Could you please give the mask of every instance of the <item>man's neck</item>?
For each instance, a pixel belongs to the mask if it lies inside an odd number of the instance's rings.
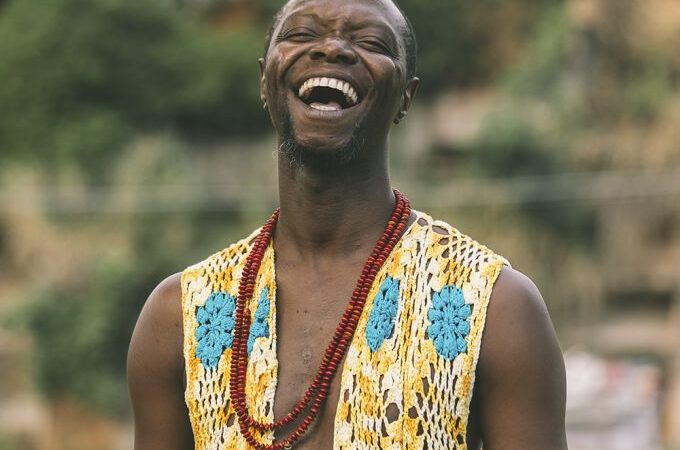
[[[363,161],[334,168],[317,169],[293,164],[283,155],[279,156],[279,190],[281,213],[275,236],[277,248],[285,247],[287,254],[306,261],[318,261],[322,259],[350,258],[357,253],[364,253],[373,246],[382,232],[393,208],[394,198],[390,184],[386,161],[380,160],[371,162]]]

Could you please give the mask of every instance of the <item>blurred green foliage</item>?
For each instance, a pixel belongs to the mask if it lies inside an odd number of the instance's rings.
[[[251,136],[269,128],[259,103],[256,58],[262,54],[264,32],[281,1],[261,0],[254,2],[255,20],[218,33],[201,24],[201,15],[184,14],[173,3],[126,0],[62,0],[47,2],[36,0],[8,1],[0,13],[0,102],[0,158],[26,161],[51,168],[74,164],[82,168],[92,182],[106,180],[106,168],[135,133],[168,129],[190,138],[214,139],[229,136]],[[415,24],[420,43],[421,96],[428,96],[445,86],[480,84],[489,80],[499,68],[497,38],[480,24],[494,21],[504,8],[501,0],[486,0],[482,2],[403,0],[401,5]],[[522,13],[507,17],[506,34],[519,33],[540,9],[523,1]],[[557,0],[541,0],[540,4],[554,4]]]
[[[494,78],[504,66],[511,62],[512,52],[502,46],[507,40],[524,40],[529,25],[541,16],[546,8],[564,3],[558,0],[522,0],[511,2],[500,0],[481,0],[472,2],[465,0],[402,0],[398,2],[414,25],[419,43],[419,75],[422,79],[421,94],[431,96],[445,87],[477,86],[485,84]]]
[[[564,6],[556,6],[545,10],[543,15],[537,19],[535,24],[528,33],[528,42],[521,59],[514,65],[510,71],[506,71],[502,79],[505,89],[516,97],[549,100],[555,100],[563,86],[563,77],[569,73],[568,68],[570,61],[569,55],[572,32]]]
[[[478,137],[469,150],[468,170],[472,170],[483,177],[520,179],[524,177],[541,176],[560,173],[568,170],[569,164],[565,157],[568,153],[565,148],[561,148],[559,142],[554,142],[542,136],[526,118],[510,110],[496,114],[488,119]],[[531,222],[540,225],[547,231],[553,233],[561,239],[568,239],[575,245],[588,246],[592,252],[596,234],[596,215],[592,206],[572,203],[564,204],[549,202],[528,202],[517,205],[518,212],[527,216]],[[559,199],[559,191],[553,194]],[[547,194],[550,199],[551,193],[540,193]],[[528,193],[534,196],[538,193]]]
[[[528,33],[529,40],[521,59],[500,78],[501,84],[510,97],[510,105],[497,111],[486,119],[479,134],[469,149],[469,168],[483,177],[504,178],[541,176],[573,171],[568,148],[569,134],[573,132],[568,125],[563,125],[563,129],[550,129],[550,135],[539,129],[541,121],[532,117],[531,101],[552,102],[552,111],[560,116],[560,123],[569,124],[572,111],[566,106],[565,87],[570,81],[569,58],[571,31],[564,6],[545,8]],[[596,217],[594,209],[590,205],[572,203],[568,204],[529,202],[518,205],[518,212],[527,216],[529,220],[562,240],[567,239],[574,244],[593,250],[596,236]]]
[[[642,62],[631,74],[624,84],[623,96],[624,108],[634,119],[653,120],[669,99],[674,89],[675,81],[678,74],[668,57],[660,55],[645,55],[646,61]]]
[[[102,412],[120,414],[126,410],[127,400],[125,394],[125,362],[129,340],[136,317],[146,296],[153,287],[149,282],[150,275],[158,271],[152,260],[132,267],[129,261],[107,261],[102,259],[86,269],[76,286],[50,286],[39,290],[24,312],[26,326],[33,336],[35,341],[33,356],[37,383],[49,397],[58,397],[66,394],[82,399]]]
[[[127,350],[135,322],[145,300],[156,284],[167,275],[179,271],[186,263],[182,254],[197,258],[191,250],[192,239],[180,240],[174,239],[175,245],[165,245],[187,222],[186,218],[154,217],[134,223],[130,235],[135,253],[126,257],[110,257],[104,245],[100,253],[90,258],[77,279],[60,282],[50,281],[46,284],[37,286],[29,300],[16,316],[15,325],[26,329],[33,336],[34,346],[32,356],[36,383],[48,397],[58,398],[64,395],[80,399],[104,414],[120,415],[127,412],[128,403],[125,381],[125,370]],[[199,228],[195,228],[193,238],[199,239]]]
[[[485,177],[506,177],[536,175],[555,173],[564,165],[561,159],[565,155],[557,149],[547,147],[545,141],[539,137],[534,128],[526,118],[511,112],[496,114],[488,119],[473,146],[470,152],[470,160]]]
[[[49,167],[64,164],[79,165],[98,182],[106,174],[104,168],[116,158],[121,148],[136,132],[170,129],[195,138],[223,136],[231,134],[250,135],[263,131],[266,121],[257,100],[258,84],[256,57],[260,52],[262,37],[249,31],[217,36],[176,10],[156,2],[125,0],[63,0],[55,1],[23,0],[10,2],[0,13],[0,102],[0,157],[27,160]]]

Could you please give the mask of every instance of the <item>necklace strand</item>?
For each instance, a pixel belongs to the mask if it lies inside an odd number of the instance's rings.
[[[277,421],[266,423],[255,421],[248,411],[245,392],[245,386],[248,354],[246,345],[251,321],[247,306],[253,295],[255,282],[264,254],[271,240],[280,212],[278,208],[261,229],[246,260],[240,282],[236,308],[236,316],[232,349],[230,381],[230,395],[242,435],[251,446],[259,450],[276,450],[287,449],[305,433],[318,413],[327,395],[332,380],[353,336],[364,306],[366,298],[378,272],[405,230],[411,212],[409,203],[405,196],[395,189],[395,207],[383,233],[378,240],[365,264],[346,309],[331,341],[326,349],[323,359],[312,382],[303,397],[289,413]],[[281,428],[296,419],[307,408],[308,413],[297,427],[285,440],[269,444],[263,444],[257,441],[250,428],[254,428],[263,431],[272,431]]]
[[[275,423],[266,423],[254,422],[250,425],[263,431],[277,429],[287,424],[299,415],[304,409],[312,398],[313,393],[319,388],[320,383],[327,374],[327,369],[330,363],[339,363],[338,358],[342,358],[345,352],[331,352],[331,348],[336,349],[341,341],[345,346],[353,336],[344,333],[354,314],[360,317],[361,309],[357,310],[358,298],[363,291],[367,294],[373,281],[371,280],[364,289],[366,283],[358,284],[351,298],[350,305],[346,310],[326,353],[315,378],[303,398],[290,413]],[[383,261],[389,253],[377,254],[387,241],[381,239],[366,263],[367,268],[378,260]],[[404,203],[399,201],[388,224],[392,226],[400,221],[404,210]],[[394,240],[393,246],[403,230],[397,231],[395,226],[388,236]],[[371,270],[363,270],[364,280],[366,274],[371,274]],[[406,220],[408,220],[409,210]],[[340,355],[333,358],[336,354]],[[344,335],[346,339],[342,340]],[[356,311],[358,315],[353,313]],[[396,237],[391,236],[396,234]]]

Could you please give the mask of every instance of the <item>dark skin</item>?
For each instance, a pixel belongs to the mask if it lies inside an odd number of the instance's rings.
[[[394,203],[387,167],[388,134],[392,124],[405,118],[420,81],[407,77],[402,31],[405,19],[390,1],[366,0],[339,2],[332,0],[292,1],[286,6],[265,59],[261,61],[261,95],[282,142],[292,137],[307,153],[304,163],[292,162],[284,153],[279,156],[279,188],[281,215],[274,238],[277,278],[279,372],[274,414],[278,418],[286,414],[300,398],[314,376],[324,349],[337,325],[365,261],[382,230]],[[479,449],[483,438],[485,450],[567,449],[564,429],[565,383],[563,359],[542,297],[529,278],[510,268],[504,268],[493,290],[480,355],[467,440],[469,449]],[[148,298],[134,332],[128,359],[128,378],[135,416],[135,450],[186,450],[194,447],[184,396],[180,277],[178,273],[164,280]],[[321,112],[309,107],[297,95],[301,84],[311,77],[335,77],[350,82],[359,95],[358,105],[341,111]],[[339,397],[340,377],[336,375],[324,407],[308,434],[294,446],[300,449],[331,449],[333,442],[335,406]],[[361,143],[351,157],[329,165],[325,156],[343,151],[352,141]],[[281,430],[276,437],[283,438],[291,430]]]

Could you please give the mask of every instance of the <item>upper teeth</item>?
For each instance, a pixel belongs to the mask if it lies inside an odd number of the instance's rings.
[[[358,96],[354,88],[348,83],[342,80],[324,77],[309,78],[299,89],[299,95],[302,99],[306,97],[311,93],[312,88],[320,86],[321,87],[328,87],[341,91],[350,105],[356,105],[358,98]]]

